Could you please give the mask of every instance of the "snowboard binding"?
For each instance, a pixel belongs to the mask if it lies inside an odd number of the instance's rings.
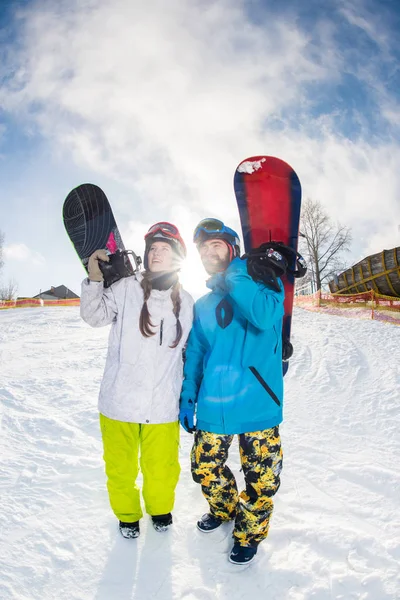
[[[109,262],[99,260],[98,263],[104,278],[104,287],[107,288],[120,279],[132,275],[139,270],[142,263],[141,257],[136,255],[132,250],[124,250],[122,251],[118,249],[115,253],[109,255]],[[134,270],[128,255],[132,255],[135,264],[135,268]]]
[[[279,292],[281,288],[278,279],[287,273],[296,278],[304,277],[307,271],[307,267],[304,259],[300,254],[290,247],[280,242],[266,242],[246,253],[242,258],[247,258],[247,267],[249,275],[256,281],[260,281],[275,291]]]

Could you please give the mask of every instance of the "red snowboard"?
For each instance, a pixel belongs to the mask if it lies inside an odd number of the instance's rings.
[[[266,242],[282,242],[297,251],[301,202],[301,187],[299,179],[294,170],[285,162],[277,158],[269,156],[255,156],[242,161],[237,167],[234,178],[234,186],[240,217],[246,253]],[[294,289],[294,277],[289,273],[282,278],[285,290],[285,314],[283,324],[283,343],[284,353],[290,342],[290,336]],[[283,364],[283,372],[286,373],[289,364],[286,360]]]

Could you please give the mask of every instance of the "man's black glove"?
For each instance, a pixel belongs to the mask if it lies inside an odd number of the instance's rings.
[[[247,269],[250,276],[256,281],[260,281],[275,291],[279,292],[280,290],[278,279],[288,272],[295,277],[303,277],[307,269],[304,259],[293,249],[281,242],[266,242],[253,249],[241,258],[247,258]]]

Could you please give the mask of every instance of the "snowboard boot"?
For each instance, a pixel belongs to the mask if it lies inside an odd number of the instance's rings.
[[[257,545],[251,546],[242,546],[237,542],[235,542],[229,556],[229,561],[233,564],[241,566],[246,565],[253,561],[256,555],[257,551]]]
[[[167,531],[172,524],[173,522],[172,515],[173,514],[169,513],[168,514],[152,516],[152,521],[154,529],[158,532],[162,532]]]
[[[139,521],[128,523],[119,521],[119,530],[122,536],[127,539],[131,539],[139,537],[140,534]]]
[[[215,516],[210,513],[206,513],[201,517],[197,523],[197,526],[200,531],[207,533],[214,531],[216,529],[222,524],[223,520]]]

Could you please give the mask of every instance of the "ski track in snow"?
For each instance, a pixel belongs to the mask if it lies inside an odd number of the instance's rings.
[[[295,310],[293,340],[295,351],[285,382],[285,421],[281,428],[284,453],[284,468],[268,539],[260,547],[255,563],[240,569],[226,561],[231,544],[231,525],[224,525],[213,534],[203,535],[195,527],[196,519],[208,509],[199,487],[191,479],[189,469],[190,435],[182,431],[181,448],[182,475],[178,486],[173,528],[165,534],[155,533],[146,516],[142,521],[139,540],[122,540],[108,504],[97,415],[97,395],[104,365],[109,328],[92,329],[80,320],[78,308],[39,308],[0,311],[1,487],[0,536],[0,599],[8,599],[193,600],[265,598],[269,600],[392,600],[400,598],[400,532],[399,515],[400,481],[399,400],[400,328],[380,323]],[[229,464],[242,483],[237,443],[231,449]]]

